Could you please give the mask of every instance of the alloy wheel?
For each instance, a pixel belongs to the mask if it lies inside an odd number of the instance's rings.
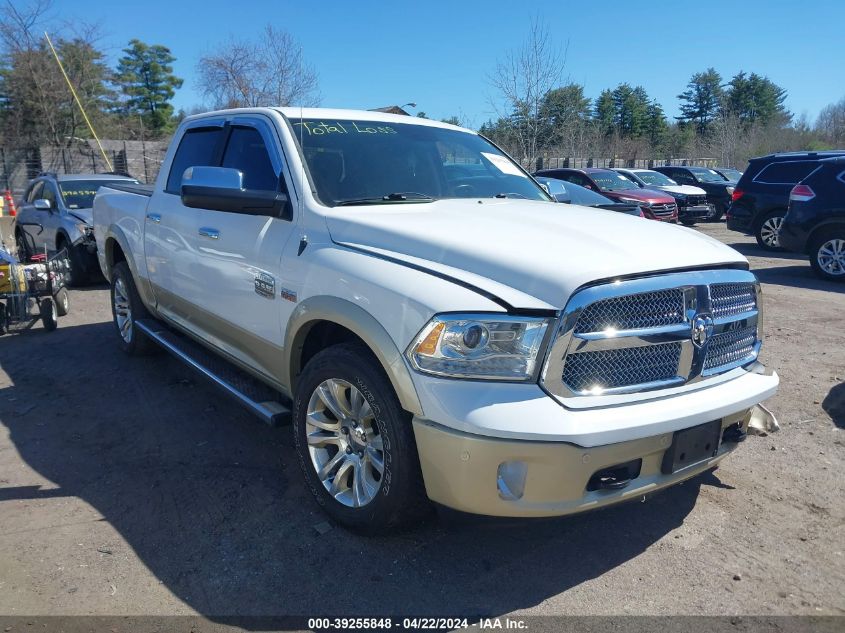
[[[339,379],[328,379],[318,385],[309,399],[305,422],[305,434],[312,465],[319,479],[329,494],[342,504],[349,507],[362,507],[373,501],[380,489],[384,470],[384,446],[372,408],[361,392],[349,382]]]
[[[765,245],[772,248],[779,248],[779,232],[783,222],[783,216],[772,216],[764,221],[760,229],[760,235]]]
[[[831,238],[822,244],[817,253],[817,261],[821,270],[830,275],[838,276],[845,275],[845,239],[839,238]]]
[[[133,328],[131,307],[125,282],[121,277],[117,277],[114,284],[113,307],[117,325],[120,335],[126,344],[130,343],[132,339]]]

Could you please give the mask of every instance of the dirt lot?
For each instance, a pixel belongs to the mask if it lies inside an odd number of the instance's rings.
[[[325,520],[302,485],[289,430],[264,427],[166,355],[142,361],[120,354],[110,320],[107,289],[97,287],[72,292],[72,312],[52,335],[40,329],[0,339],[0,614],[183,614],[226,615],[415,613],[420,614],[845,614],[845,287],[816,280],[805,260],[790,255],[764,256],[751,241],[715,224],[702,229],[743,251],[764,283],[765,337],[762,360],[781,374],[781,390],[768,404],[782,422],[782,432],[766,438],[751,438],[719,469],[646,501],[573,518],[526,522],[427,523],[399,537],[364,539],[335,528],[321,535],[314,527]]]

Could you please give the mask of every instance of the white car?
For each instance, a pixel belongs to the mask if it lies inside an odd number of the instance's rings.
[[[623,175],[640,187],[657,190],[664,191],[674,197],[678,206],[678,220],[685,225],[690,226],[701,220],[714,219],[716,212],[714,206],[708,203],[705,190],[699,187],[679,184],[665,175],[657,171],[645,169],[614,168],[614,170]]]
[[[93,206],[99,262],[110,283],[116,338],[127,353],[139,353],[159,344],[196,369],[269,423],[291,418],[296,450],[306,483],[320,506],[340,524],[365,532],[382,531],[416,518],[434,502],[465,512],[504,516],[558,516],[637,498],[712,468],[742,441],[750,424],[774,429],[775,421],[758,404],[775,393],[779,377],[759,364],[761,288],[741,254],[701,234],[608,211],[558,204],[517,164],[477,133],[435,121],[368,111],[255,107],[186,117],[175,134],[154,187],[112,185],[99,191]]]

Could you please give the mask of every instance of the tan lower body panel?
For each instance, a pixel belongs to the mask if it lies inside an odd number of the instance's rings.
[[[597,447],[585,448],[563,442],[543,442],[500,439],[462,433],[415,417],[413,424],[427,494],[432,501],[460,511],[482,515],[519,517],[563,515],[585,511],[640,497],[692,477],[711,468],[736,447],[734,443],[724,443],[716,456],[673,474],[662,474],[661,467],[664,454],[672,443],[672,433]],[[587,491],[588,481],[598,470],[642,458],[641,474],[623,489]],[[498,468],[504,462],[522,462],[524,466],[524,492],[519,499],[504,499],[497,485]],[[722,429],[741,421],[746,430],[751,410],[735,414],[722,420]]]

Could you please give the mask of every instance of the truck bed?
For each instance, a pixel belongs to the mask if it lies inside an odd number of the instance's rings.
[[[144,196],[151,197],[155,186],[151,184],[137,184],[129,183],[125,184],[113,183],[109,183],[108,188],[115,190]]]

